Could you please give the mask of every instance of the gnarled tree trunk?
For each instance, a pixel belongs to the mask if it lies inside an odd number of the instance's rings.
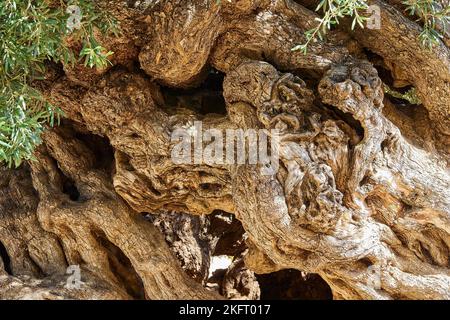
[[[344,25],[330,34],[327,42],[312,42],[306,55],[290,48],[305,41],[304,32],[315,25],[314,1],[272,0],[223,0],[219,6],[214,0],[163,0],[159,1],[115,1],[104,5],[121,21],[122,35],[101,38],[103,45],[114,51],[113,66],[97,72],[83,67],[53,66],[47,81],[38,84],[49,99],[62,108],[66,116],[61,125],[46,132],[33,160],[17,169],[0,168],[0,298],[184,299],[263,298],[269,283],[273,299],[277,280],[299,287],[282,297],[303,298],[373,299],[450,299],[450,174],[448,168],[450,137],[450,51],[447,37],[431,51],[422,48],[418,40],[422,26],[402,14],[395,1],[371,1],[381,7],[381,29],[351,31]],[[172,135],[176,130],[193,128],[196,121],[201,121],[203,129],[253,129],[278,130],[279,169],[271,175],[264,174],[261,164],[201,163],[181,164],[174,161]],[[416,106],[383,94],[383,83],[393,86],[414,86],[423,104]],[[67,286],[66,268],[75,265],[80,267],[81,283],[79,287]],[[214,256],[228,256],[232,261],[227,270],[212,271]]]

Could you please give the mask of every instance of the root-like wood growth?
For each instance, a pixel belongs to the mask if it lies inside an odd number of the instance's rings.
[[[43,144],[36,151],[36,159],[17,169],[0,168],[0,298],[186,299],[261,298],[282,294],[287,298],[379,299],[450,299],[450,174],[448,168],[450,125],[450,49],[443,40],[432,52],[422,48],[417,39],[422,27],[399,12],[393,1],[372,1],[381,7],[381,29],[350,32],[344,27],[331,33],[328,42],[313,42],[306,56],[290,48],[304,41],[304,32],[314,26],[315,13],[309,10],[312,1],[274,0],[223,0],[221,6],[210,0],[165,0],[161,1],[116,1],[108,7],[121,21],[123,32],[118,38],[103,38],[103,44],[116,52],[112,66],[98,73],[83,67],[56,69],[54,78],[41,84],[48,98],[63,109],[66,117],[59,127],[46,131]],[[262,165],[205,163],[179,164],[171,158],[173,131],[192,127],[199,120],[204,129],[277,129],[279,133],[279,170],[271,175],[263,174]],[[423,106],[399,105],[399,101],[383,94],[383,82],[389,81],[398,87],[415,86]],[[69,265],[80,265],[81,289],[67,287],[65,271]],[[225,255],[234,259],[228,269],[210,273],[212,257]],[[276,284],[279,279],[290,279],[293,287],[282,290],[264,287]]]

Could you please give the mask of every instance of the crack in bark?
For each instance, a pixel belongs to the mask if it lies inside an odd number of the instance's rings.
[[[382,29],[355,31],[353,41],[344,28],[331,32],[328,42],[313,42],[308,55],[290,51],[293,45],[304,42],[304,31],[312,28],[316,14],[307,9],[315,1],[267,0],[224,1],[220,7],[206,0],[148,2],[121,1],[112,8],[123,25],[123,34],[115,39],[106,37],[99,40],[106,46],[115,46],[114,66],[98,72],[64,66],[65,75],[52,83],[43,83],[48,98],[61,107],[67,118],[60,127],[46,131],[36,155],[37,160],[15,170],[0,168],[0,284],[0,297],[80,298],[216,299],[261,297],[257,274],[270,274],[287,268],[318,275],[328,283],[335,299],[450,299],[449,247],[450,243],[450,175],[448,171],[448,112],[450,88],[450,52],[443,42],[432,52],[421,49],[417,37],[421,27],[403,16],[390,2],[370,1],[381,6]],[[200,164],[175,164],[171,158],[173,131],[192,127],[195,121],[202,121],[203,129],[277,129],[280,133],[280,165],[277,173],[263,176],[260,165]],[[416,131],[411,119],[404,125],[394,103],[383,96],[382,82],[374,65],[376,60],[363,49],[377,53],[378,64],[391,70],[394,83],[415,85],[430,117],[430,123]],[[64,274],[68,265],[80,265],[86,281],[84,294],[64,287]],[[232,265],[208,280],[211,255],[220,253],[234,256]],[[222,212],[232,213],[241,224],[234,226]]]

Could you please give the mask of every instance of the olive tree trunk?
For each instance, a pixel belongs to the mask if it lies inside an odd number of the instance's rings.
[[[305,275],[317,274],[305,288],[325,292],[323,278],[335,299],[450,299],[450,174],[448,168],[450,138],[450,59],[449,38],[445,38],[432,50],[422,49],[418,39],[422,27],[401,12],[396,1],[370,1],[381,9],[381,29],[351,30],[346,22],[329,34],[326,42],[312,41],[306,55],[290,48],[305,41],[304,32],[316,25],[315,1],[271,0],[235,0],[231,1],[195,0],[104,1],[104,6],[120,20],[122,33],[119,37],[101,37],[102,44],[114,52],[110,68],[94,71],[81,66],[52,66],[47,80],[38,84],[52,102],[66,113],[61,125],[46,132],[33,160],[17,169],[0,168],[0,298],[87,299],[257,299],[264,296],[262,276],[294,268],[292,284]],[[177,130],[191,128],[200,120],[204,129],[278,129],[278,171],[265,175],[261,164],[176,163],[171,156],[174,143],[170,137]],[[393,88],[414,87],[422,103],[417,106],[383,93],[385,84]],[[221,273],[209,274],[214,255],[232,257],[233,263]],[[66,269],[71,265],[80,267],[81,287],[68,285]]]

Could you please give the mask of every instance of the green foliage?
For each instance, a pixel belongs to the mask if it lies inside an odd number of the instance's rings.
[[[296,46],[291,50],[299,50],[306,54],[307,52],[307,48],[310,42],[315,40],[318,36],[319,40],[323,40],[328,31],[333,26],[339,24],[339,19],[349,16],[353,17],[352,26],[353,30],[356,24],[357,24],[364,28],[363,23],[368,19],[365,17],[360,15],[359,10],[367,10],[368,6],[365,0],[321,0],[316,9],[316,11],[322,9],[325,15],[321,18],[315,18],[320,23],[314,28],[305,32],[306,42]]]
[[[299,50],[306,54],[308,45],[317,39],[323,40],[328,31],[335,25],[339,23],[339,19],[346,17],[353,17],[351,28],[354,29],[357,24],[364,29],[364,23],[368,18],[361,14],[368,9],[367,0],[321,0],[315,11],[323,10],[323,18],[316,18],[318,25],[314,28],[305,32],[306,43],[295,46],[292,50]],[[423,30],[419,37],[422,46],[430,49],[439,42],[445,32],[446,25],[450,23],[450,7],[447,0],[404,0],[403,2],[409,15],[419,17],[423,24]]]
[[[104,48],[97,44],[95,40],[88,42],[88,44],[84,46],[80,53],[80,57],[85,57],[84,64],[85,66],[89,66],[91,68],[96,67],[100,69],[104,68],[111,63],[107,58],[114,53],[110,51],[105,52]]]
[[[418,105],[422,103],[420,99],[417,95],[416,89],[414,87],[410,88],[407,92],[403,93],[401,93],[392,89],[388,86],[384,84],[383,87],[385,93],[391,96],[396,98],[405,100],[412,104]]]
[[[90,67],[104,68],[112,52],[108,52],[95,41],[94,30],[98,29],[103,32],[117,32],[116,22],[108,15],[100,12],[92,0],[77,0],[61,1],[58,7],[51,7],[48,0],[1,0],[0,5],[0,55],[1,59],[0,68],[0,163],[4,162],[9,166],[19,166],[22,161],[32,159],[34,149],[41,141],[40,136],[44,129],[46,124],[53,125],[58,122],[62,111],[45,100],[41,93],[29,85],[35,80],[42,79],[45,74],[45,62],[49,60],[71,64],[75,63],[79,59],[84,59],[86,65]],[[67,8],[74,5],[78,6],[82,15],[76,29],[69,28],[67,21],[71,16],[70,12],[66,12]],[[66,39],[69,35],[74,41],[83,42],[83,48],[78,59],[66,44]]]
[[[423,23],[423,30],[419,36],[422,46],[431,49],[435,45],[439,43],[439,39],[443,39],[443,33],[445,33],[447,24],[450,24],[450,5],[444,1],[428,0],[404,0],[403,3],[406,7],[406,11],[412,16],[418,16]],[[442,33],[437,30],[439,25],[442,29]]]

